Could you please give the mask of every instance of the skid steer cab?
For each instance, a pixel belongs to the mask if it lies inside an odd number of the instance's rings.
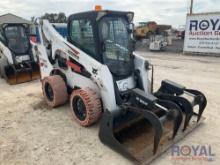
[[[192,90],[168,80],[163,81],[160,88],[155,92],[153,92],[153,66],[145,59],[134,52],[133,29],[133,12],[125,12],[101,10],[102,11],[92,11],[70,15],[68,20],[67,27],[68,33],[67,40],[60,35],[47,20],[42,20],[39,28],[41,42],[36,49],[39,58],[42,81],[42,87],[44,96],[49,106],[54,107],[59,106],[67,102],[69,98],[71,112],[76,121],[81,125],[86,127],[91,125],[101,119],[99,135],[100,140],[105,144],[131,159],[138,162],[144,162],[149,161],[158,156],[160,152],[166,149],[175,142],[176,137],[179,139],[196,126],[199,121],[206,106],[206,98],[202,93],[196,90]]]
[[[11,24],[5,24],[1,25],[0,30],[0,73],[2,78],[6,79],[9,84],[16,84],[38,79],[40,74],[39,73],[39,68],[36,55],[33,54],[32,49],[32,45],[30,41],[30,34],[29,25],[25,24],[15,24],[9,23]]]

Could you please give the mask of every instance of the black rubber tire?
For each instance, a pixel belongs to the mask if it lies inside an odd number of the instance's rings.
[[[89,126],[96,122],[100,119],[102,112],[102,106],[101,101],[98,95],[94,91],[89,88],[84,88],[86,89],[78,89],[73,91],[70,100],[71,114],[73,114],[74,119],[82,126],[87,127],[85,126]],[[80,99],[83,103],[83,105],[85,113],[84,115],[85,115],[83,119],[77,114],[76,103],[76,99]]]
[[[45,99],[48,105],[53,108],[64,104],[67,102],[68,98],[67,88],[65,83],[61,76],[57,75],[53,75],[55,76],[49,76],[43,79],[42,84],[42,88],[44,96]]]

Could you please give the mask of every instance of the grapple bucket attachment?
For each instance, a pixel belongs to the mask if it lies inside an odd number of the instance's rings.
[[[181,108],[185,115],[185,120],[183,128],[183,131],[185,131],[193,115],[196,115],[197,117],[197,121],[198,123],[200,119],[205,108],[207,104],[207,102],[206,98],[203,93],[202,93],[199,91],[190,89],[186,89],[185,87],[168,80],[163,80],[160,88],[154,95],[160,99],[173,101],[175,103]],[[195,112],[194,108],[197,104],[199,106],[198,113]]]
[[[117,113],[112,113],[108,111],[104,112],[101,123],[100,128],[99,136],[101,141],[105,144],[109,146],[132,160],[138,162],[144,162],[150,157],[155,155],[160,145],[160,142],[172,141],[172,140],[176,135],[182,121],[182,114],[181,110],[174,103],[165,101],[159,101],[157,104],[166,108],[169,112],[162,111],[157,109],[151,110],[144,109],[131,106],[122,106],[122,109]]]
[[[23,64],[11,65],[10,65],[5,68],[6,80],[10,85],[13,85],[30,81],[35,80],[40,78],[40,76],[39,67],[37,63],[21,63]]]

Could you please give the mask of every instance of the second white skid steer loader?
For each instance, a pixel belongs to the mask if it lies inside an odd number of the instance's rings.
[[[35,54],[33,54],[32,48],[33,48],[31,43],[30,40],[30,30],[29,25],[22,23],[5,23],[0,25],[0,76],[5,79],[8,83],[12,85],[25,82],[34,80],[39,79],[39,69],[38,62],[37,58]]]
[[[153,82],[152,67],[147,60],[135,53],[132,37],[133,28],[132,24],[133,12],[125,12],[101,10],[102,11],[92,11],[70,15],[68,21],[68,36],[67,40],[60,35],[47,20],[43,20],[40,24],[40,37],[41,43],[35,48],[39,57],[42,83],[43,94],[49,106],[55,107],[66,103],[70,94],[70,108],[73,115],[77,122],[83,126],[88,126],[101,119],[99,136],[101,141],[131,159],[138,162],[149,162],[177,140],[181,138],[195,127],[199,121],[206,106],[206,98],[202,93],[196,90],[192,90],[168,80],[163,80],[161,86],[157,92],[153,92]],[[196,113],[194,108],[197,104],[200,110]]]

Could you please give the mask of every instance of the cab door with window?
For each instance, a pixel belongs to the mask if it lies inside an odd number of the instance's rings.
[[[94,29],[92,21],[89,19],[74,19],[71,21],[70,28],[70,42],[96,60],[100,61],[97,51],[96,45],[96,41]]]

